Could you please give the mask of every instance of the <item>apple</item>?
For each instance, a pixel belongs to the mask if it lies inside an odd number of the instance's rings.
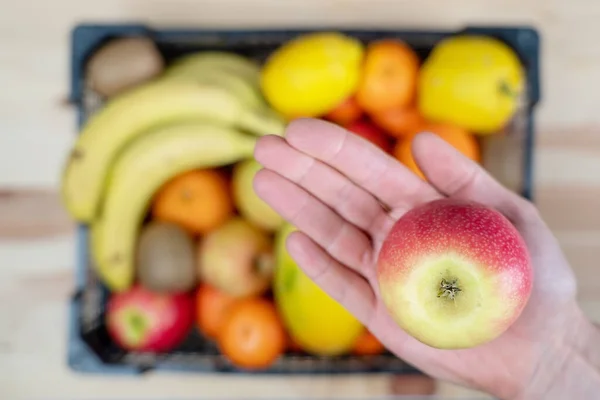
[[[255,193],[253,186],[253,181],[255,174],[263,167],[255,159],[250,158],[236,163],[233,169],[232,178],[232,192],[234,202],[241,216],[258,227],[266,231],[276,231],[284,222],[284,218],[275,211]]]
[[[525,242],[512,224],[498,211],[478,203],[452,199],[443,199],[430,202],[410,210],[397,221],[382,245],[377,264],[377,278],[383,302],[398,325],[418,340],[432,347],[443,349],[471,348],[493,340],[505,332],[520,315],[529,298],[532,286],[533,274],[530,258]]]
[[[188,293],[164,294],[154,292],[140,285],[135,285],[131,290],[112,295],[107,303],[106,320],[108,333],[117,344],[124,349],[132,351],[145,351],[162,352],[169,351],[180,343],[188,334],[193,324],[194,318],[194,305],[192,297]]]
[[[274,273],[275,259],[270,237],[262,230],[240,217],[234,217],[221,226],[204,237],[198,248],[198,272],[202,281],[234,297],[243,297],[263,294],[268,290]]]
[[[392,144],[390,139],[387,134],[373,124],[365,120],[360,120],[348,125],[346,129],[368,140],[376,145],[381,148],[388,153],[390,153],[392,149]]]

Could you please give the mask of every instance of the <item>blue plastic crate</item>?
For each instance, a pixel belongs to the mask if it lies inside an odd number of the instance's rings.
[[[361,30],[328,26],[308,29],[243,30],[167,29],[156,29],[140,24],[109,25],[81,24],[72,31],[71,77],[70,100],[77,106],[78,128],[84,123],[90,111],[87,106],[84,74],[86,61],[98,48],[111,39],[130,36],[144,36],[153,39],[167,61],[188,52],[212,49],[233,51],[261,60],[282,43],[297,35],[313,31],[339,31],[356,37],[366,42],[383,37],[392,37],[402,39],[414,48],[421,57],[426,57],[435,44],[445,37],[461,33],[474,33],[492,36],[504,41],[517,52],[527,72],[527,94],[515,120],[505,133],[481,140],[484,149],[505,154],[497,165],[486,166],[498,179],[532,201],[533,189],[534,110],[540,98],[540,38],[535,28],[520,26],[510,27],[502,26],[468,27],[459,31],[399,30]],[[130,353],[118,348],[109,338],[104,323],[104,307],[109,294],[90,268],[88,227],[80,224],[77,231],[76,264],[76,288],[70,307],[68,358],[68,365],[76,371],[95,373],[139,373],[151,370],[173,370],[206,373],[231,373],[242,372],[231,365],[218,351],[214,344],[195,331],[175,350],[167,354]],[[386,373],[409,374],[420,372],[391,354],[364,357],[344,356],[332,358],[293,354],[286,354],[270,368],[254,374],[301,374]],[[507,163],[512,167],[505,170]]]

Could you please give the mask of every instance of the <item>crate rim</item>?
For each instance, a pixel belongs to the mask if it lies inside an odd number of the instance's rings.
[[[541,98],[539,55],[541,40],[539,30],[532,25],[524,24],[491,24],[487,25],[473,24],[464,24],[462,28],[429,29],[424,27],[411,27],[404,29],[393,28],[388,26],[373,28],[366,26],[336,25],[326,25],[305,27],[299,26],[283,27],[250,27],[246,28],[208,27],[194,27],[187,25],[172,27],[161,27],[143,23],[101,23],[83,22],[74,26],[71,31],[71,63],[70,100],[74,103],[79,103],[83,92],[83,88],[80,83],[83,77],[84,65],[88,56],[88,52],[93,51],[96,46],[113,36],[128,36],[145,35],[151,38],[155,38],[163,36],[177,36],[218,35],[241,36],[250,34],[265,35],[274,34],[295,35],[312,32],[334,31],[351,34],[382,34],[386,33],[416,35],[449,35],[465,33],[500,36],[517,52],[523,62],[528,63],[527,74],[527,80],[530,85],[529,106],[535,106]],[[519,45],[512,42],[526,42]]]
[[[312,32],[331,31],[353,34],[433,35],[446,36],[464,33],[500,36],[516,51],[526,66],[527,81],[529,86],[529,95],[526,107],[526,131],[523,185],[523,196],[533,201],[533,184],[534,110],[541,98],[540,69],[540,33],[533,25],[511,24],[463,24],[463,28],[428,29],[427,27],[409,27],[403,28],[344,25],[299,26],[283,27],[233,27],[159,26],[133,21],[118,23],[105,23],[83,22],[76,25],[71,29],[70,66],[70,102],[77,107],[77,131],[83,122],[83,108],[82,104],[84,66],[88,56],[103,42],[111,37],[145,35],[149,37],[215,35],[241,36],[250,34],[267,35],[272,34],[295,35]],[[75,291],[68,305],[69,323],[68,329],[67,364],[73,371],[84,373],[103,374],[138,374],[150,370],[158,372],[165,371],[172,371],[208,374],[233,375],[230,371],[225,372],[200,369],[187,369],[159,366],[146,369],[133,366],[104,364],[87,345],[78,332],[77,316],[81,305],[81,298],[86,285],[88,251],[87,246],[87,227],[83,224],[78,224],[76,232],[75,261]],[[325,372],[332,375],[373,374],[390,373],[386,371],[373,371],[352,372]],[[281,372],[250,372],[249,374],[272,376],[286,375]],[[293,375],[322,375],[324,372],[294,372]],[[403,374],[421,373],[417,370],[409,368]]]

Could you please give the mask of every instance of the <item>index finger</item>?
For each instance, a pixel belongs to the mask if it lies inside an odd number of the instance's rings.
[[[439,194],[435,189],[377,146],[337,125],[319,119],[298,119],[289,124],[285,134],[285,140],[296,149],[327,164],[336,169],[356,184],[372,194],[385,206],[391,210],[411,208],[418,204],[439,198]]]

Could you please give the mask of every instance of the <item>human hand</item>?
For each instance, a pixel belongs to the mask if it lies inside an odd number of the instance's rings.
[[[574,328],[586,322],[575,302],[576,286],[574,276],[556,240],[531,203],[502,186],[482,168],[433,134],[420,134],[414,139],[413,154],[428,182],[423,181],[394,159],[369,142],[335,125],[319,120],[304,119],[291,122],[284,137],[268,136],[261,138],[256,148],[255,157],[264,167],[255,178],[255,191],[275,210],[299,230],[288,236],[287,247],[291,255],[310,278],[357,317],[388,349],[404,360],[432,376],[481,390],[504,399],[518,398],[531,389],[530,384],[551,378],[539,378],[547,352],[558,343],[568,343]],[[425,345],[404,332],[391,318],[380,297],[376,273],[376,262],[381,245],[396,220],[413,207],[445,196],[476,201],[499,210],[516,226],[528,245],[534,268],[534,284],[529,302],[519,319],[498,339],[475,348],[458,350],[440,350]]]

